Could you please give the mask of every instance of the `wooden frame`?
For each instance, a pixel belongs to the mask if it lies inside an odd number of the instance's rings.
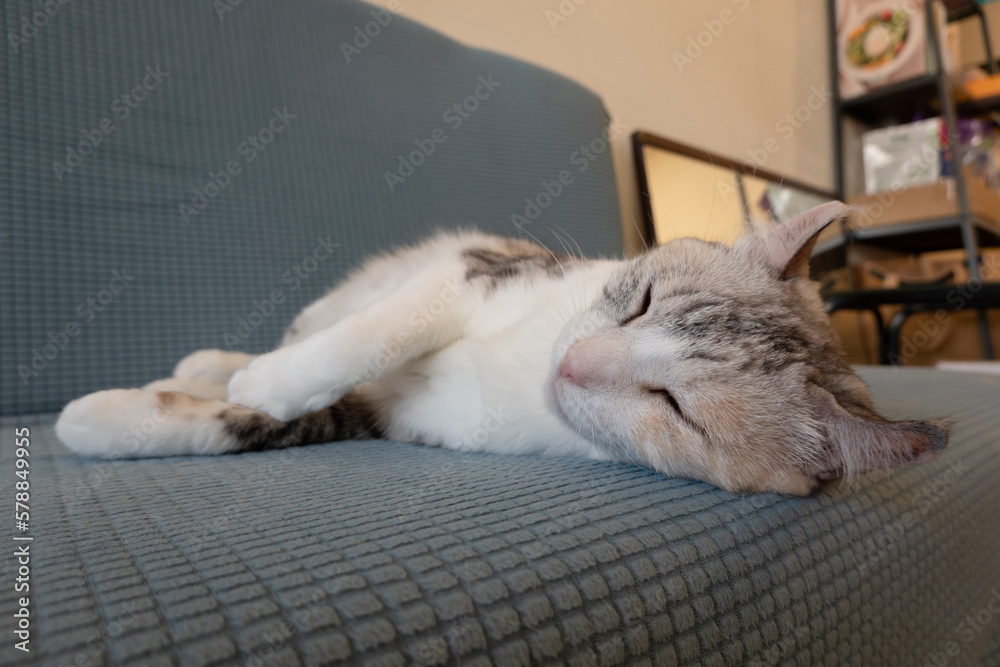
[[[742,163],[644,131],[637,131],[632,134],[633,155],[637,176],[645,239],[650,245],[656,245],[656,234],[653,217],[653,211],[643,150],[647,146],[658,148],[709,163],[722,168],[733,170],[737,176],[755,177],[808,192],[832,200],[837,199],[836,194],[759,167],[749,161]],[[741,186],[742,197],[742,181],[737,179]]]

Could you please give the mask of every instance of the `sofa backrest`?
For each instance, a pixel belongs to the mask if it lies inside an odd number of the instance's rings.
[[[597,96],[561,76],[504,56],[468,48],[394,13],[352,0],[170,0],[104,0],[100,3],[5,1],[3,15],[4,54],[0,65],[0,305],[0,414],[54,411],[75,396],[102,388],[135,386],[169,374],[175,361],[195,349],[212,347],[260,353],[274,346],[293,315],[374,250],[417,239],[435,229],[468,226],[510,234],[530,233],[557,249],[562,235],[588,253],[619,255],[622,249],[619,208],[606,136],[608,117]]]

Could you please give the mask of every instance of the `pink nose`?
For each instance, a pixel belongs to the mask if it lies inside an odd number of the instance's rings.
[[[587,363],[585,357],[585,353],[581,353],[579,342],[572,344],[567,351],[562,360],[559,367],[559,374],[561,378],[564,378],[580,386],[585,386],[593,380],[593,370],[592,365]]]

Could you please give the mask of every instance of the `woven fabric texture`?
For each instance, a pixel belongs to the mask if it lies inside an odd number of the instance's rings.
[[[0,26],[5,39],[0,74],[0,415],[54,411],[74,397],[102,388],[134,386],[168,375],[179,358],[199,348],[218,348],[257,352],[272,349],[293,315],[374,250],[422,238],[436,228],[472,227],[510,234],[532,234],[556,249],[577,248],[590,255],[622,253],[621,219],[610,153],[603,138],[609,119],[598,97],[571,81],[523,62],[461,45],[395,14],[351,0],[170,0],[105,0],[94,2],[3,0]]]
[[[519,665],[999,665],[1000,607],[1000,444],[1000,379],[959,374],[878,368],[864,370],[880,409],[895,417],[936,414],[955,419],[953,442],[938,461],[886,475],[868,476],[853,489],[830,487],[808,498],[730,494],[696,481],[672,479],[630,465],[574,459],[465,454],[389,442],[342,443],[227,457],[104,462],[76,458],[55,441],[49,416],[3,420],[4,438],[15,425],[31,428],[33,650],[29,656],[12,650],[9,635],[0,648],[0,663],[9,664],[235,665],[406,664]],[[0,618],[12,618],[13,590],[0,587]],[[4,581],[11,581],[16,564],[6,548],[1,559]],[[11,498],[11,475],[4,473],[0,497]],[[0,469],[11,471],[12,449],[4,447]]]

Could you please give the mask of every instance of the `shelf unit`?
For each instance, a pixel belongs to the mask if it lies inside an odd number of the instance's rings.
[[[923,1],[927,27],[927,47],[932,57],[934,72],[882,87],[848,100],[840,98],[836,0],[828,0],[831,80],[833,84],[835,180],[836,193],[843,200],[855,192],[846,192],[845,173],[845,120],[869,126],[881,126],[910,121],[916,114],[944,116],[949,138],[958,138],[957,119],[959,115],[974,115],[1000,109],[1000,97],[957,103],[943,65],[937,22],[931,0]],[[995,226],[989,225],[971,210],[966,179],[961,169],[952,169],[958,207],[957,215],[908,221],[897,224],[861,230],[844,229],[846,241],[879,245],[909,252],[918,252],[935,249],[965,248],[971,281],[980,281],[980,245],[1000,243],[1000,237]],[[974,17],[980,22],[985,42],[989,69],[995,74],[996,64],[992,53],[986,16],[976,0],[946,0],[948,22]],[[986,311],[979,312],[980,336],[984,358],[993,359],[993,350]]]

